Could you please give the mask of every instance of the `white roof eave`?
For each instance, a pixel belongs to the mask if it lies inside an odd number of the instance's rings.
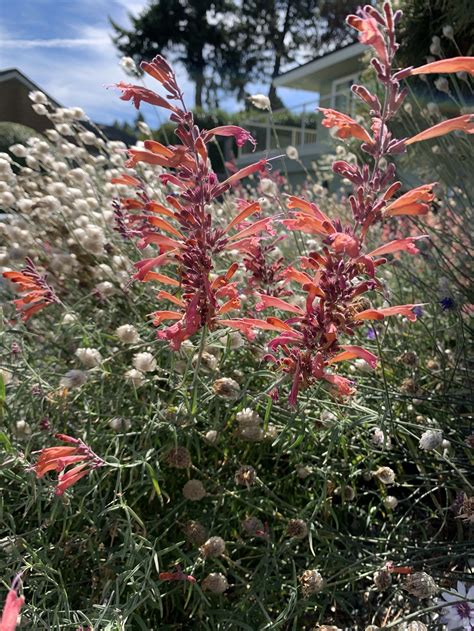
[[[356,43],[324,56],[313,61],[293,69],[274,79],[273,84],[278,87],[292,87],[296,81],[300,81],[306,77],[313,76],[322,70],[326,70],[332,66],[350,59],[357,58],[365,51],[366,47],[360,43]]]

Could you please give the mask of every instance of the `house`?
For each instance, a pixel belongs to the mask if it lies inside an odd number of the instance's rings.
[[[0,123],[18,123],[41,134],[52,126],[50,120],[45,116],[39,115],[33,110],[31,101],[28,96],[31,91],[39,91],[44,93],[55,109],[63,106],[18,69],[11,68],[4,70],[0,70]],[[117,126],[97,124],[93,126],[88,121],[83,121],[81,125],[92,130],[94,126],[99,127],[109,140],[119,140],[129,145],[136,143],[136,137]]]
[[[19,70],[16,68],[5,69],[0,71],[0,122],[6,122],[17,123],[23,125],[41,133],[48,129],[51,125],[48,119],[44,116],[36,114],[32,108],[32,103],[28,96],[31,91],[38,91],[45,92],[41,88]],[[50,102],[56,107],[61,107],[59,103],[49,95],[46,95]]]
[[[320,123],[321,117],[315,112],[317,107],[333,108],[349,114],[353,113],[354,103],[351,85],[356,82],[363,67],[362,60],[365,48],[361,43],[353,43],[288,71],[282,74],[274,80],[274,86],[307,90],[312,96],[307,102],[293,108],[266,113],[252,113],[245,125],[248,130],[254,134],[257,140],[257,151],[253,153],[246,146],[240,149],[237,161],[239,168],[263,157],[272,157],[285,152],[286,147],[290,145],[297,148],[302,163],[308,168],[311,162],[331,150],[332,139],[327,128],[322,127]],[[288,173],[295,182],[304,178],[304,169],[297,160],[285,160]]]

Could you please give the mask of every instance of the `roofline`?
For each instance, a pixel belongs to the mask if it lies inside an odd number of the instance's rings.
[[[18,79],[21,83],[31,90],[39,91],[45,94],[51,103],[57,107],[61,107],[61,104],[53,98],[48,94],[41,88],[18,69],[16,68],[8,68],[0,71],[0,82],[6,81],[14,78]]]
[[[361,55],[366,50],[365,46],[357,42],[344,47],[299,66],[280,75],[273,80],[273,85],[283,87],[287,85],[289,81],[294,81],[316,73],[333,65]]]

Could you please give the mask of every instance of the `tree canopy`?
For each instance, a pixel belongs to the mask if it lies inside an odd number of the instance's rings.
[[[280,104],[272,81],[289,63],[301,63],[354,40],[345,23],[345,16],[359,5],[358,0],[216,0],[211,2],[207,0],[156,0],[138,16],[130,16],[132,28],[126,29],[111,21],[115,33],[113,40],[119,51],[138,60],[151,58],[158,53],[168,56],[174,63],[181,61],[196,88],[195,105],[217,107],[219,94],[233,94],[241,101],[245,96],[248,83],[265,83],[269,85],[268,93],[274,107]]]

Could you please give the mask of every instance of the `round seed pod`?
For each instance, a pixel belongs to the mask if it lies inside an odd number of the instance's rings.
[[[206,491],[201,481],[196,479],[191,479],[184,485],[182,491],[185,498],[192,501],[198,501],[202,499],[206,496]]]
[[[225,551],[225,542],[221,537],[217,536],[212,536],[201,546],[200,550],[202,554],[205,558],[217,557],[222,555]]]
[[[418,598],[429,598],[435,595],[439,590],[439,589],[434,580],[430,575],[425,572],[417,572],[407,576],[404,583],[403,588],[412,595]]]
[[[297,539],[304,539],[308,534],[308,527],[305,521],[301,519],[292,519],[288,522],[287,531],[287,536]]]
[[[383,569],[376,572],[375,573],[373,578],[376,589],[381,592],[384,591],[391,586],[392,582],[392,578],[391,573]]]
[[[321,591],[324,584],[324,580],[320,573],[316,570],[312,570],[308,569],[303,572],[298,578],[303,595],[306,598]]]
[[[201,586],[204,591],[208,591],[212,593],[221,594],[225,592],[229,587],[227,579],[222,573],[216,573],[211,573],[202,581]]]
[[[206,528],[199,522],[194,520],[189,520],[184,526],[183,530],[186,538],[188,542],[194,545],[199,546],[203,545],[207,539],[208,535]]]
[[[239,485],[246,486],[250,486],[254,484],[256,480],[256,471],[252,466],[248,465],[242,465],[237,471],[234,477],[235,483]]]
[[[179,446],[169,450],[165,458],[165,460],[169,466],[174,467],[180,469],[185,469],[190,467],[192,463],[190,453],[185,447]]]

